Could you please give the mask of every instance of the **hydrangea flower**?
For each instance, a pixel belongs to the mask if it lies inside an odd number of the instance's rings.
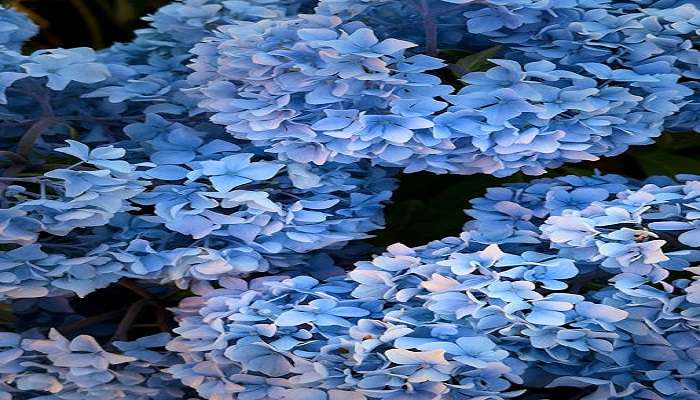
[[[301,391],[333,398],[332,390],[350,390],[363,399],[384,399],[421,393],[428,398],[455,398],[482,396],[506,398],[537,391],[538,386],[580,388],[601,399],[617,396],[681,399],[696,394],[697,347],[697,268],[690,266],[700,255],[696,247],[673,239],[687,231],[681,223],[693,209],[699,183],[697,176],[679,176],[677,180],[659,177],[640,182],[611,174],[586,177],[569,176],[543,179],[491,189],[487,197],[472,200],[474,220],[467,223],[463,234],[411,249],[397,243],[371,261],[358,262],[343,282],[339,276],[324,282],[305,276],[260,278],[249,283],[238,281],[185,301],[179,312],[178,336],[167,346],[184,360],[170,371],[206,397],[241,395],[257,388],[253,383],[264,379],[270,391]],[[554,240],[561,220],[572,213],[589,221],[589,240]],[[493,212],[512,202],[529,211],[526,225],[519,220],[493,219]],[[492,224],[512,224],[511,239],[490,242],[473,229],[487,229]],[[223,389],[232,373],[256,376],[255,380]],[[199,372],[211,359],[221,368],[220,376]],[[577,199],[568,206],[555,199]],[[209,389],[215,386],[224,390],[214,395]],[[664,227],[662,241],[654,231]]]
[[[397,244],[346,272],[339,267],[364,258],[369,249],[350,243],[383,226],[382,210],[395,186],[394,171],[506,175],[520,172],[539,174],[560,164],[619,154],[631,145],[651,143],[663,130],[697,130],[698,10],[694,0],[435,0],[407,1],[385,0],[179,0],[156,11],[132,41],[105,49],[47,49],[23,55],[19,48],[37,30],[22,14],[0,7],[0,153],[4,165],[0,182],[0,297],[19,317],[0,333],[0,399],[105,399],[163,400],[198,396],[207,399],[499,399],[547,396],[548,389],[564,387],[588,399],[685,399],[698,397],[700,290],[697,175],[639,181],[613,175],[569,176],[495,187],[473,202],[463,234],[412,248]],[[128,278],[191,291],[176,310],[176,338],[164,333],[122,343],[123,327],[108,341],[98,334],[73,335],[65,324],[86,319],[70,306],[72,300]]]
[[[77,158],[81,168],[53,170],[35,179],[38,184],[58,190],[59,196],[44,194],[43,198],[20,201],[5,210],[3,242],[21,244],[20,248],[7,253],[14,260],[14,253],[28,255],[33,264],[25,266],[24,259],[8,264],[3,275],[4,294],[13,297],[35,297],[69,290],[83,296],[124,276],[141,278],[175,280],[185,285],[193,275],[204,280],[216,280],[225,276],[292,267],[298,262],[292,254],[308,252],[366,237],[366,233],[381,226],[381,203],[388,200],[393,183],[382,171],[369,171],[361,167],[309,168],[294,164],[282,171],[286,164],[251,160],[253,154],[236,152],[237,147],[222,147],[226,152],[208,152],[193,161],[171,166],[186,170],[186,174],[165,178],[162,171],[153,173],[153,163],[130,164],[122,159],[126,153],[124,149],[110,146],[93,149],[71,140],[69,146],[57,150]],[[93,228],[96,235],[103,235],[106,226],[108,236],[88,236],[80,243],[69,249],[55,251],[52,241],[38,237],[43,232],[69,240],[77,229]],[[153,213],[145,214],[138,210],[154,204]],[[272,191],[272,181],[288,194]],[[102,242],[95,249],[87,250],[96,241]]]
[[[18,50],[24,42],[33,36],[38,32],[38,28],[26,15],[4,7],[0,7],[0,45],[12,50]]]
[[[224,125],[231,134],[269,147],[283,159],[321,164],[331,161],[350,162],[358,159],[378,157],[386,165],[404,165],[415,148],[431,146],[421,138],[434,123],[424,117],[426,113],[443,108],[445,103],[433,99],[436,95],[449,93],[450,89],[425,72],[443,67],[439,60],[425,56],[404,57],[404,50],[415,45],[408,42],[394,39],[379,40],[368,26],[342,25],[338,17],[302,16],[297,19],[264,20],[253,24],[241,24],[222,27],[217,38],[196,46],[193,50],[199,56],[193,65],[196,72],[189,78],[203,96],[200,106],[215,113],[211,120]]]
[[[47,336],[35,335],[24,336],[6,332],[1,333],[0,345],[6,360],[2,372],[3,384],[0,388],[0,399],[28,399],[42,397],[65,400],[80,398],[94,400],[107,397],[140,400],[160,400],[188,398],[185,391],[177,382],[163,372],[175,359],[161,349],[169,339],[169,335],[163,334],[144,337],[132,342],[114,342],[115,352],[106,351],[92,336],[81,335],[69,340],[55,330],[51,330]]]
[[[172,281],[185,288],[193,279],[210,281],[259,272],[295,269],[321,255],[317,251],[332,247],[342,259],[340,248],[349,241],[368,237],[369,232],[383,226],[381,211],[395,184],[389,172],[370,168],[369,163],[315,166],[289,160],[277,161],[247,141],[234,139],[218,126],[208,122],[209,115],[193,112],[198,95],[184,90],[188,71],[184,64],[190,48],[220,24],[280,17],[296,9],[299,3],[262,1],[217,3],[198,0],[171,4],[147,19],[152,26],[137,33],[135,41],[96,52],[88,48],[43,50],[26,57],[12,52],[18,61],[3,72],[13,96],[6,109],[12,126],[3,130],[5,154],[17,153],[18,167],[28,171],[4,191],[1,242],[20,247],[22,254],[31,254],[31,267],[22,263],[6,267],[1,297],[19,298],[74,293],[82,296],[125,277]],[[54,157],[62,167],[36,171],[35,157]],[[24,145],[35,134],[31,148]]]
[[[28,76],[37,78],[46,77],[48,81],[47,86],[54,90],[63,90],[72,81],[89,84],[92,84],[106,80],[110,75],[109,69],[105,65],[95,62],[97,59],[95,52],[89,48],[76,48],[74,49],[58,49],[46,51],[41,50],[33,54],[29,59],[27,63],[20,65],[26,72]]]
[[[443,111],[437,108],[425,116],[434,122],[429,143],[424,138],[423,145],[439,147],[429,154],[422,149],[405,149],[412,161],[401,164],[408,172],[425,169],[445,173],[488,173],[503,176],[519,171],[529,174],[540,174],[565,162],[572,162],[619,154],[631,145],[651,143],[666,127],[675,130],[697,130],[695,86],[699,53],[693,47],[699,9],[694,2],[686,1],[632,3],[623,1],[585,2],[519,1],[460,1],[435,0],[422,2],[322,0],[317,11],[325,15],[338,15],[346,21],[370,23],[381,19],[384,23],[376,28],[378,35],[411,40],[426,45],[423,51],[460,48],[505,55],[504,59],[488,60],[497,65],[485,72],[472,72],[458,63],[450,68],[468,73],[461,77],[466,85],[456,96],[442,96],[453,105]],[[504,47],[487,49],[484,37]],[[465,32],[454,29],[459,24],[465,25]]]

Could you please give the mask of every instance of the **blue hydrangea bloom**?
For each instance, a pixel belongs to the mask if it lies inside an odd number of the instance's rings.
[[[69,140],[69,147],[56,149],[77,158],[81,167],[52,170],[34,181],[47,188],[37,199],[14,199],[12,207],[3,210],[3,242],[23,246],[4,254],[9,258],[2,281],[3,297],[34,297],[71,291],[83,296],[124,276],[140,278],[174,280],[186,285],[190,278],[214,280],[227,276],[292,267],[301,260],[294,260],[294,253],[302,254],[328,247],[337,248],[347,241],[367,237],[366,233],[382,226],[382,202],[389,199],[394,182],[382,171],[355,166],[327,168],[311,168],[298,164],[250,160],[253,154],[234,151],[213,152],[198,150],[208,155],[181,159],[181,163],[156,166],[151,161],[132,164],[123,160],[126,150],[111,146],[90,149],[82,143]],[[53,246],[52,237],[39,238],[42,233],[53,235],[74,246]],[[143,206],[153,206],[153,213],[142,213]],[[61,196],[49,195],[47,190],[58,190]],[[222,146],[224,151],[238,148]],[[272,185],[277,185],[280,191],[275,193]],[[169,150],[155,151],[155,156]]]
[[[167,333],[144,337],[132,342],[114,342],[114,351],[105,350],[92,336],[82,335],[69,339],[52,329],[47,336],[32,334],[21,335],[7,332],[0,333],[3,364],[2,373],[3,383],[0,387],[0,399],[21,399],[46,398],[66,400],[79,398],[93,400],[107,397],[140,400],[163,400],[188,398],[183,387],[164,371],[177,359],[162,349],[171,337]]]
[[[27,55],[20,48],[38,29],[23,15],[0,6],[0,204],[0,309],[18,316],[0,332],[0,399],[181,399],[244,400],[501,399],[541,396],[562,387],[586,399],[698,399],[700,356],[700,252],[700,177],[689,175],[634,180],[614,175],[568,176],[495,187],[472,202],[463,234],[411,248],[396,243],[367,262],[368,248],[356,243],[384,225],[382,210],[391,197],[397,171],[506,176],[518,172],[535,175],[562,164],[620,154],[632,145],[651,144],[662,131],[700,131],[698,101],[700,11],[695,0],[319,0],[177,0],[148,16],[133,41],[105,48],[43,49]],[[134,281],[190,295],[177,306],[175,332],[122,341],[130,311],[108,341],[101,325],[88,335],[69,331],[70,324],[87,319],[70,304],[106,286]]]
[[[622,2],[489,1],[481,2],[433,0],[420,2],[323,0],[317,8],[318,15],[224,26],[217,35],[192,49],[197,56],[190,82],[203,97],[200,106],[215,113],[211,121],[224,125],[234,136],[251,140],[283,159],[317,163],[350,162],[368,157],[377,165],[403,168],[405,172],[425,171],[466,174],[483,172],[503,177],[519,171],[535,175],[565,163],[621,154],[631,145],[649,144],[665,129],[696,130],[693,110],[698,53],[693,47],[698,9],[692,2],[645,4],[639,13],[629,14],[630,4]],[[484,72],[465,72],[456,88],[443,84],[429,73],[445,65],[421,53],[438,54],[438,48],[463,48],[475,51],[488,47],[488,40],[508,47],[500,52],[508,58],[489,60],[496,66]],[[366,84],[376,85],[381,90],[367,90]],[[405,29],[417,24],[426,30]],[[465,30],[455,32],[454,26],[462,24]],[[360,86],[364,91],[361,98],[356,98]],[[351,64],[348,57],[361,57]]]
[[[658,177],[639,182],[611,174],[587,177],[567,176],[493,188],[483,197],[472,200],[471,217],[460,237],[451,237],[412,249],[397,243],[371,261],[358,262],[343,281],[340,276],[321,282],[309,276],[260,278],[249,282],[231,280],[221,289],[209,289],[183,302],[178,312],[177,336],[167,347],[181,354],[183,361],[168,370],[205,398],[245,397],[264,388],[264,393],[303,393],[321,398],[341,398],[351,391],[356,399],[389,399],[419,395],[425,398],[510,398],[544,387],[582,388],[590,399],[631,398],[686,399],[697,395],[698,298],[698,244],[678,237],[691,231],[699,185],[698,176],[679,176],[676,180]],[[215,359],[221,375],[202,372]],[[480,232],[492,230],[501,235],[485,236]]]
[[[31,298],[75,293],[82,296],[125,277],[175,282],[183,288],[195,281],[214,281],[231,276],[298,268],[324,254],[318,251],[332,248],[339,257],[346,242],[363,238],[383,225],[382,209],[395,185],[391,171],[370,168],[369,162],[317,166],[290,160],[277,160],[249,141],[234,138],[195,107],[200,95],[188,89],[187,51],[219,25],[281,17],[298,9],[300,2],[250,1],[216,2],[194,0],[169,4],[148,18],[151,27],[138,31],[135,41],[96,52],[89,48],[41,50],[27,56],[8,51],[9,58],[1,74],[2,88],[11,94],[3,111],[9,125],[3,129],[3,154],[15,154],[12,167],[26,170],[22,177],[2,181],[3,205],[1,242],[12,246],[2,254],[12,260],[3,271],[1,298]],[[53,157],[61,167],[35,171],[40,157]],[[39,135],[30,139],[27,129]]]
[[[444,66],[439,60],[422,55],[404,56],[404,51],[414,44],[394,39],[379,40],[370,28],[358,25],[342,25],[337,17],[301,16],[297,19],[264,20],[253,24],[241,24],[222,27],[216,38],[195,46],[193,52],[199,56],[193,65],[196,72],[189,78],[204,98],[199,106],[214,113],[212,121],[226,126],[227,131],[239,138],[249,139],[285,159],[322,165],[330,161],[351,162],[365,158],[377,158],[387,165],[403,165],[411,160],[412,148],[422,148],[433,145],[424,142],[423,137],[434,124],[424,116],[445,107],[445,103],[433,98],[452,91],[426,72]]]
[[[19,50],[23,43],[38,32],[38,28],[26,15],[4,7],[0,7],[0,45],[14,51]]]

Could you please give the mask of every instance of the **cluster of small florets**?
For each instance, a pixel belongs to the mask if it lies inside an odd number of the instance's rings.
[[[18,51],[24,43],[24,42],[38,33],[38,27],[25,15],[2,8],[0,12],[0,21],[2,24],[2,28],[0,31],[0,46],[5,47],[1,50],[4,52],[8,49],[14,51]]]
[[[215,113],[211,121],[225,125],[234,136],[250,140],[262,146],[269,145],[269,151],[279,154],[280,158],[321,165],[331,161],[351,163],[368,158],[386,166],[402,166],[410,162],[415,149],[423,148],[432,153],[438,152],[439,142],[431,138],[428,129],[434,125],[426,116],[447,105],[434,97],[449,93],[451,89],[441,84],[438,78],[425,72],[445,66],[439,59],[421,55],[405,56],[403,51],[415,45],[409,42],[393,39],[379,40],[370,28],[361,23],[343,24],[339,18],[313,15],[281,20],[265,20],[252,24],[243,23],[220,28],[218,37],[195,47],[193,52],[201,56],[192,66],[196,71],[191,81],[205,81],[200,90],[205,99],[199,105]]]
[[[192,46],[225,22],[281,17],[294,6],[273,1],[186,1],[167,6],[149,18],[152,27],[138,32],[135,41],[98,51],[87,48],[43,50],[25,56],[18,51],[22,42],[36,33],[37,29],[24,15],[0,7],[0,66],[1,156],[7,161],[0,183],[2,206],[0,215],[0,300],[19,308],[44,310],[33,317],[24,316],[12,323],[16,332],[2,333],[0,398],[84,399],[116,398],[165,400],[187,398],[169,373],[162,372],[179,356],[171,352],[153,352],[148,347],[162,347],[169,339],[162,335],[129,343],[112,340],[105,351],[92,336],[78,336],[70,340],[48,327],[69,326],[61,315],[76,317],[75,310],[58,308],[52,301],[86,295],[126,277],[164,283],[173,282],[183,288],[260,272],[275,273],[278,269],[313,271],[316,264],[319,277],[337,270],[331,259],[341,257],[345,242],[362,238],[383,225],[382,209],[395,185],[391,172],[370,168],[369,163],[316,166],[274,159],[250,143],[234,139],[219,126],[209,123],[207,114],[198,114],[192,96],[182,91],[190,71],[185,64]]]
[[[35,332],[23,335],[7,332],[0,333],[0,350],[2,355],[0,393],[0,400],[19,400],[40,398],[62,400],[120,398],[135,400],[164,400],[187,399],[186,391],[171,375],[162,371],[176,362],[176,356],[162,349],[170,339],[168,334],[160,334],[141,338],[133,342],[114,341],[111,349],[104,349],[93,337],[81,335],[69,340],[55,330],[51,330],[46,338]]]
[[[345,242],[366,237],[366,233],[382,226],[382,203],[390,197],[393,182],[380,170],[370,170],[357,166],[352,168],[318,169],[323,175],[302,165],[250,160],[253,154],[225,151],[217,151],[215,141],[199,147],[196,135],[185,138],[209,158],[198,162],[195,150],[165,150],[153,153],[150,158],[168,158],[167,153],[176,153],[177,163],[156,165],[148,162],[134,165],[121,159],[126,150],[110,146],[93,149],[74,141],[57,151],[75,156],[78,162],[71,168],[55,169],[41,176],[17,179],[26,186],[14,184],[6,189],[9,206],[0,211],[3,226],[0,242],[21,246],[0,254],[7,265],[3,268],[2,297],[16,298],[45,296],[70,291],[83,296],[124,276],[180,282],[185,287],[190,278],[215,280],[228,274],[247,274],[294,266],[302,260],[294,255],[329,247],[339,248]],[[142,212],[149,205],[153,212]],[[30,185],[39,189],[32,193]]]
[[[472,1],[347,1],[323,0],[312,17],[271,20],[222,27],[216,37],[196,47],[193,80],[205,98],[199,106],[216,113],[212,120],[225,126],[234,136],[252,140],[282,158],[316,162],[350,162],[367,158],[380,165],[403,168],[406,172],[427,171],[467,174],[482,172],[502,176],[520,171],[535,175],[562,164],[620,154],[631,145],[650,144],[666,127],[679,130],[700,129],[697,119],[698,37],[700,10],[690,1],[632,5],[628,2]],[[449,86],[427,73],[445,66],[439,60],[424,55],[440,56],[439,48],[491,52],[495,66],[484,72],[473,72],[474,64],[458,62],[450,68],[461,80]]]
[[[507,2],[491,1],[489,6],[465,13],[470,33],[490,36],[493,40],[514,47],[507,57],[530,60],[548,60],[570,70],[582,67],[597,79],[615,81],[625,75],[617,84],[639,88],[647,93],[639,111],[652,110],[671,118],[665,124],[675,129],[700,131],[700,121],[697,116],[698,98],[696,81],[700,76],[700,53],[697,48],[700,25],[700,13],[697,2],[681,0],[607,1],[578,1],[574,3],[551,1],[520,5],[527,2]],[[691,92],[679,91],[675,83],[683,80]],[[655,116],[648,116],[647,121],[655,120]],[[631,73],[643,75],[634,77]]]
[[[700,229],[695,224],[700,187],[697,176],[680,176],[678,181],[654,178],[641,183],[610,175],[587,177],[570,176],[490,189],[485,197],[473,200],[464,234],[415,248],[395,245],[371,261],[359,262],[343,281],[340,277],[322,283],[310,277],[262,278],[248,283],[237,280],[181,303],[177,336],[167,347],[183,354],[184,363],[169,370],[207,398],[246,398],[254,392],[281,399],[312,398],[390,399],[415,397],[428,399],[509,398],[540,388],[575,387],[594,393],[587,399],[685,399],[697,397],[700,362],[700,329],[697,318],[700,307],[698,268],[691,266],[700,256]],[[217,365],[216,373],[205,365]]]
[[[20,316],[0,337],[0,399],[188,399],[192,390],[210,400],[506,399],[524,395],[545,396],[551,387],[580,388],[586,399],[697,400],[700,383],[700,180],[696,175],[635,181],[617,176],[565,177],[494,188],[473,203],[463,235],[414,248],[398,245],[345,273],[335,262],[362,259],[350,243],[383,226],[382,210],[394,190],[396,169],[442,173],[539,174],[562,164],[618,154],[634,144],[648,144],[664,130],[698,130],[698,100],[700,12],[694,0],[319,0],[180,0],[157,11],[133,41],[103,49],[46,49],[23,55],[21,47],[38,29],[25,16],[0,6],[0,276],[0,300]],[[195,293],[177,308],[176,338],[161,334],[126,343],[124,326],[112,337],[98,322],[92,336],[74,334],[86,319],[68,306],[69,300],[130,279],[188,289]]]
[[[176,282],[183,287],[193,278],[210,282],[224,276],[293,268],[307,261],[309,252],[326,248],[338,249],[348,241],[363,238],[383,224],[382,209],[395,185],[390,172],[369,168],[369,163],[318,166],[273,159],[251,143],[235,140],[219,126],[209,123],[206,116],[188,116],[188,96],[180,90],[188,74],[170,66],[177,52],[182,64],[196,34],[175,30],[198,25],[203,37],[212,28],[197,19],[230,21],[245,10],[226,1],[227,5],[179,4],[166,7],[153,16],[153,27],[140,32],[133,44],[119,45],[98,53],[89,48],[42,50],[28,56],[11,53],[17,62],[0,75],[10,80],[1,88],[12,94],[3,109],[3,146],[11,164],[2,180],[3,198],[1,243],[18,246],[0,254],[7,264],[0,282],[0,298],[18,298],[75,293],[83,296],[125,276]],[[10,40],[20,36],[32,26],[9,10],[2,10],[20,30]],[[163,41],[151,54],[148,43],[153,47],[157,36]],[[137,51],[149,57],[139,66]],[[188,24],[170,20],[179,14]],[[149,85],[159,79],[168,87]],[[199,15],[209,9],[214,16]]]

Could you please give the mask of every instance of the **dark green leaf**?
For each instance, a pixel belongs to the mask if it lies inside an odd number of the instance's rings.
[[[502,46],[495,46],[482,51],[465,56],[449,66],[450,70],[457,76],[460,77],[470,72],[481,71],[485,70],[494,65],[487,60],[497,55],[501,50]]]

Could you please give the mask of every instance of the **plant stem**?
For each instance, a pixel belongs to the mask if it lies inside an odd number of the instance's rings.
[[[436,22],[433,15],[430,12],[428,0],[421,0],[419,10],[423,18],[423,22],[425,33],[425,49],[427,55],[434,56],[438,54],[438,32]]]
[[[130,279],[126,278],[123,278],[118,281],[118,285],[130,290],[143,298],[143,300],[152,305],[156,308],[156,312],[157,324],[162,331],[165,332],[171,331],[168,323],[167,310],[160,299],[138,285]]]
[[[46,129],[60,121],[60,118],[54,117],[44,117],[39,120],[29,128],[19,141],[17,147],[17,154],[25,158],[28,158],[32,150],[35,143],[44,132]]]
[[[22,164],[27,162],[26,158],[18,154],[11,151],[6,151],[2,150],[4,151],[0,151],[0,156],[4,157],[11,161],[12,163],[17,164]]]
[[[159,299],[143,288],[138,285],[132,280],[128,278],[123,278],[118,281],[119,285],[125,288],[130,290],[138,295],[144,299],[149,301],[153,303],[158,306],[161,306],[161,303]]]
[[[169,332],[170,328],[168,323],[167,312],[165,308],[159,307],[157,310],[157,315],[156,313],[157,321],[157,325],[162,332]]]
[[[121,315],[125,312],[126,308],[120,308],[122,309],[115,310],[83,319],[57,327],[61,333],[65,335],[79,330],[85,327],[90,326],[97,323],[106,321],[117,317]]]
[[[151,302],[145,298],[134,303],[128,308],[126,313],[120,322],[113,336],[111,337],[110,342],[115,341],[128,339],[127,335],[129,330],[138,316],[140,312],[143,307]]]
[[[50,95],[46,88],[41,87],[32,89],[15,89],[15,90],[33,97],[41,109],[42,114],[41,118],[34,123],[30,127],[19,140],[17,147],[17,154],[29,160],[29,156],[35,143],[48,128],[61,121],[61,117],[56,117],[50,101]],[[20,172],[25,168],[26,164],[17,164],[6,170],[4,176],[10,176],[15,175]]]

